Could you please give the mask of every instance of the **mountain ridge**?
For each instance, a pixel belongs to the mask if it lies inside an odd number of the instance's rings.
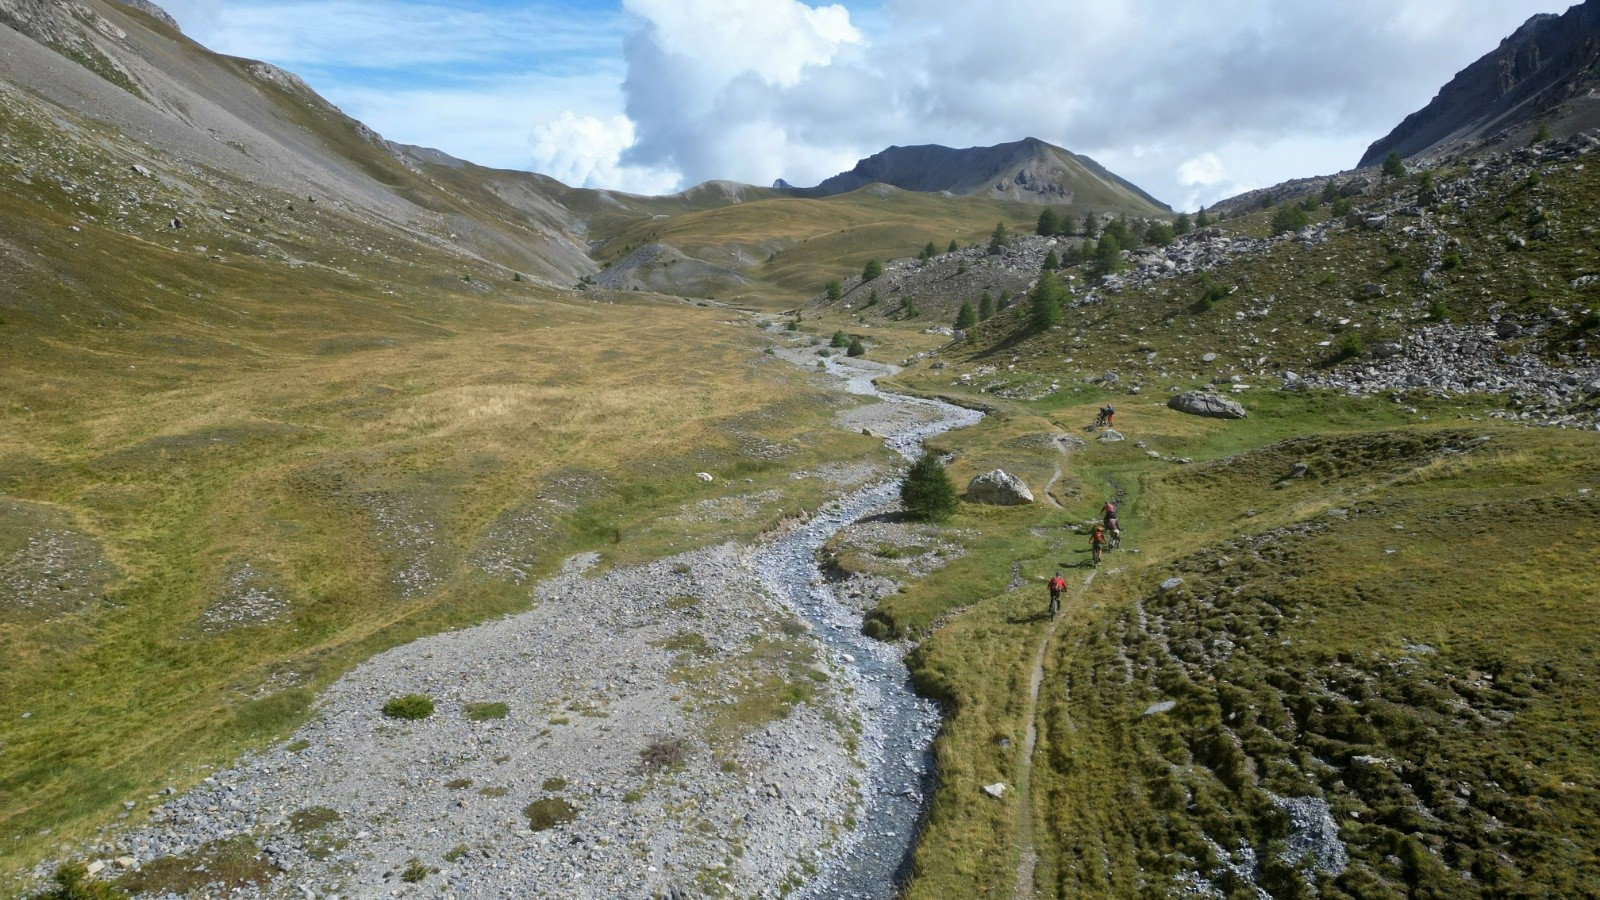
[[[1020,140],[983,147],[953,148],[937,144],[893,146],[860,160],[851,170],[831,177],[810,188],[798,188],[781,179],[773,186],[807,197],[835,196],[876,182],[921,193],[939,192],[1039,204],[1099,207],[1141,215],[1170,215],[1171,208],[1092,159],[1030,136]]]
[[[1392,152],[1406,158],[1446,151],[1450,146],[1473,140],[1493,141],[1499,135],[1532,127],[1537,120],[1561,138],[1600,124],[1600,103],[1591,94],[1600,81],[1600,0],[1586,0],[1561,14],[1535,14],[1491,51],[1455,75],[1425,107],[1409,115],[1390,132],[1370,145],[1357,167],[1377,165]]]

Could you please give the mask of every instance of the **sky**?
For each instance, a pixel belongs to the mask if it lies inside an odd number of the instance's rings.
[[[1253,188],[1350,169],[1370,144],[1428,101],[1454,74],[1493,48],[1533,14],[1564,11],[1569,3],[1510,0],[853,0],[840,3],[763,0],[159,0],[191,37],[218,52],[265,60],[297,73],[330,101],[393,141],[434,147],[479,164],[541,172],[571,185],[663,194],[718,177],[762,185],[778,180],[811,185],[890,145],[983,146],[1033,136],[1091,157],[1178,209],[1193,209]]]

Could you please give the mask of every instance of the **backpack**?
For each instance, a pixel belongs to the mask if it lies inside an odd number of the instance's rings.
[[[1065,587],[1065,580],[1058,576],[1049,581],[1049,587],[1052,592],[1061,592]]]

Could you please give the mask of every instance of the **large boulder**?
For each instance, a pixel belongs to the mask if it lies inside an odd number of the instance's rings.
[[[967,499],[972,502],[994,505],[1022,505],[1034,502],[1034,497],[1025,482],[999,468],[972,478],[967,490]]]
[[[1168,402],[1169,408],[1188,414],[1221,419],[1242,419],[1246,417],[1246,413],[1242,406],[1237,402],[1215,394],[1198,390],[1191,390],[1173,397]]]

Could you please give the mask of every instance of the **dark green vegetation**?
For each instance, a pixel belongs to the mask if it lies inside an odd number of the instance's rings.
[[[509,714],[509,706],[503,702],[474,702],[465,704],[463,711],[466,718],[472,721],[486,721],[506,718]]]
[[[36,895],[34,900],[125,900],[127,893],[108,883],[89,880],[87,869],[82,863],[66,863],[59,866],[52,877],[52,887]]]
[[[428,718],[434,713],[434,702],[426,696],[417,694],[407,694],[387,700],[381,710],[386,717],[398,719],[417,720]]]
[[[908,516],[915,519],[938,522],[948,520],[958,508],[957,490],[936,455],[932,453],[923,453],[911,466],[902,484],[900,494],[902,503]]]
[[[552,797],[538,800],[531,803],[525,808],[524,813],[528,820],[530,829],[534,832],[548,830],[558,825],[573,821],[576,817],[577,809],[564,799]]]

